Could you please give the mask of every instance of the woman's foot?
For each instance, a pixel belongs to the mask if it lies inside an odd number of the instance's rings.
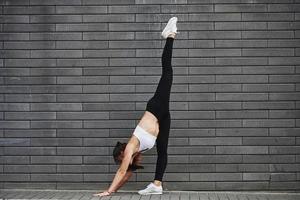
[[[164,38],[166,38],[170,36],[174,38],[176,33],[177,33],[177,28],[176,24],[178,19],[176,18],[178,17],[173,17],[171,18],[170,18],[167,24],[161,34]]]
[[[154,183],[150,182],[152,183],[148,184],[146,188],[142,190],[140,190],[137,192],[141,195],[145,195],[158,194],[163,194],[163,191],[162,186],[156,186]]]

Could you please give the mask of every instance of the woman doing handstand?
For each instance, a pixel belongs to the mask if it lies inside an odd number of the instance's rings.
[[[96,196],[106,196],[118,190],[131,176],[134,170],[144,168],[138,164],[141,162],[141,153],[150,150],[156,142],[157,154],[157,160],[154,181],[149,184],[145,189],[137,192],[142,195],[153,194],[162,194],[162,183],[163,175],[166,169],[168,156],[167,152],[171,118],[169,108],[170,93],[173,80],[173,71],[171,63],[172,55],[173,43],[177,30],[176,24],[177,22],[177,17],[172,17],[168,22],[161,34],[166,40],[161,59],[162,63],[162,74],[154,95],[147,103],[146,110],[144,114],[135,129],[128,143],[117,142],[113,152],[113,155],[116,163],[120,165],[110,186],[106,191],[99,193],[93,195]]]

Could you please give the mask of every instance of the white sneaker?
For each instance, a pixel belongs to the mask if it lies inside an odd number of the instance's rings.
[[[140,190],[137,192],[141,195],[145,195],[156,194],[162,194],[162,186],[156,186],[155,184],[151,183],[146,187],[146,189]]]
[[[164,38],[167,38],[170,33],[177,33],[177,27],[176,25],[177,21],[177,17],[174,17],[170,18],[167,24],[161,34]]]

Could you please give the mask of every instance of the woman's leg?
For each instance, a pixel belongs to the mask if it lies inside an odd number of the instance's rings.
[[[168,107],[169,105],[170,93],[173,80],[173,76],[172,61],[172,55],[174,38],[170,37],[169,36],[166,40],[161,59],[162,65],[162,74],[156,90],[154,96],[154,97],[159,99],[160,102]],[[165,111],[168,112],[168,110]]]
[[[162,182],[163,176],[167,165],[168,159],[168,152],[167,154],[169,136],[171,119],[170,114],[170,112],[168,112],[168,113],[161,122],[159,129],[159,133],[156,140],[157,156],[156,168],[154,181],[157,185],[161,185],[161,183],[157,183],[157,181]]]
[[[153,97],[148,101],[146,110],[152,112],[158,119],[160,122],[164,117],[164,116],[168,114],[169,110],[169,104],[171,88],[173,80],[173,71],[171,63],[172,57],[173,44],[174,38],[169,36],[166,40],[161,59],[162,65],[162,74],[155,92]]]

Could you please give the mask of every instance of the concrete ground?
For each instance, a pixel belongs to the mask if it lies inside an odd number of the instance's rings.
[[[93,194],[100,191],[92,190],[51,190],[29,189],[0,189],[0,200],[5,199],[49,199],[53,200],[56,199],[89,200],[103,199],[116,200],[171,200],[300,200],[300,192],[280,192],[282,191],[274,192],[257,192],[253,191],[245,192],[240,192],[212,191],[166,191],[161,195],[148,195],[144,196],[140,195],[135,191],[129,191],[119,190],[118,192],[106,197],[95,197],[91,194]]]

